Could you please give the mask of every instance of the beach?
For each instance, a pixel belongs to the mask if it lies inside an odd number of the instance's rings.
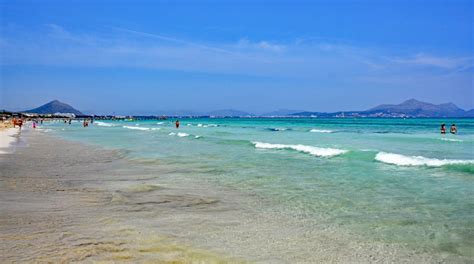
[[[64,139],[41,130],[27,129],[21,132],[22,144],[12,152],[0,156],[1,197],[0,254],[5,262],[39,262],[104,261],[202,263],[255,262],[272,263],[319,262],[346,263],[350,262],[467,263],[471,260],[470,256],[449,253],[426,247],[414,247],[408,243],[369,238],[350,225],[335,224],[321,216],[316,217],[303,211],[297,214],[286,212],[287,208],[275,203],[274,199],[258,190],[238,188],[236,184],[223,184],[205,177],[223,168],[209,168],[201,162],[199,167],[166,159],[138,158],[131,154],[131,150],[104,147]]]

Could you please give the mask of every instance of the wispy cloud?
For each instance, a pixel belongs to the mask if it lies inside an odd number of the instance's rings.
[[[422,53],[414,55],[387,56],[383,52],[369,48],[346,44],[301,40],[288,41],[284,43],[266,40],[251,40],[245,37],[233,42],[212,42],[189,40],[163,34],[146,32],[120,27],[104,27],[95,32],[74,32],[55,24],[46,24],[43,31],[35,34],[31,33],[26,37],[5,32],[0,43],[5,51],[0,62],[3,65],[52,65],[90,67],[123,67],[203,72],[210,73],[241,74],[309,79],[316,83],[333,77],[335,81],[354,79],[384,79],[391,80],[394,75],[400,78],[409,73],[417,72],[426,73],[425,68],[434,68],[444,71],[436,74],[444,74],[472,69],[473,58],[468,56],[460,57],[434,55]]]
[[[200,44],[196,42],[179,39],[158,34],[150,33],[123,28],[117,27],[109,27],[115,30],[126,32],[146,37],[162,40],[176,43],[195,47],[202,49],[207,50],[224,53],[234,53],[230,51],[225,49],[224,49],[207,45]]]
[[[470,64],[472,68],[472,66],[474,61],[473,57],[449,57],[437,56],[423,53],[419,53],[413,56],[402,58],[392,58],[391,61],[402,64],[413,65],[425,66],[441,68],[446,69],[456,69],[469,67]]]
[[[243,38],[239,40],[237,44],[237,48],[242,49],[256,49],[265,51],[280,52],[284,51],[285,47],[284,45],[272,43],[268,41],[262,41],[252,42],[246,38]]]

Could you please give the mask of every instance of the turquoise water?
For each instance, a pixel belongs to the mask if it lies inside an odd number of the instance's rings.
[[[270,199],[276,206],[260,210],[277,210],[283,214],[308,219],[350,230],[370,240],[398,243],[411,247],[464,256],[473,256],[474,240],[474,120],[400,119],[183,119],[179,130],[173,127],[173,121],[97,121],[90,127],[84,129],[78,121],[69,126],[60,122],[44,124],[43,129],[58,136],[110,148],[126,150],[129,158],[151,162],[174,164],[190,171],[189,177],[201,177],[205,180]],[[439,135],[440,123],[456,123],[459,135]]]

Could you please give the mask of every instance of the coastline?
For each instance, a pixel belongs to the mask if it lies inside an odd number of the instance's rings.
[[[438,254],[409,250],[397,245],[359,241],[341,232],[301,220],[252,210],[253,204],[267,202],[254,197],[246,197],[242,194],[227,188],[218,189],[197,179],[193,184],[186,183],[175,173],[183,168],[152,162],[136,162],[127,160],[122,152],[101,149],[44,135],[40,132],[28,130],[21,136],[26,137],[29,146],[6,156],[4,161],[0,161],[1,182],[0,191],[2,214],[0,225],[0,252],[6,261],[114,261],[145,262],[149,261],[204,262],[239,262],[248,261],[280,263],[301,262],[408,262],[427,263],[448,261]],[[315,225],[311,234],[300,229],[301,225]],[[172,171],[174,176],[166,176]]]
[[[14,128],[10,126],[0,126],[0,154],[4,154],[8,153],[12,150],[12,146],[15,142],[19,140],[19,135],[20,131],[18,128]]]

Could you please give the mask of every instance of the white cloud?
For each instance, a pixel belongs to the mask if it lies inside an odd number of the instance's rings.
[[[272,43],[268,41],[264,41],[252,42],[246,38],[241,38],[237,44],[238,49],[251,49],[267,51],[276,52],[280,52],[284,51],[285,47],[284,45],[283,45]]]
[[[411,56],[387,57],[383,52],[368,48],[324,42],[294,40],[294,42],[276,43],[264,40],[254,41],[244,38],[232,43],[191,41],[170,36],[115,27],[102,28],[99,32],[80,33],[69,31],[58,25],[48,23],[46,32],[30,33],[24,37],[6,32],[2,37],[1,44],[5,52],[0,63],[4,65],[41,65],[99,67],[122,67],[156,69],[165,69],[213,73],[240,74],[302,79],[316,81],[334,78],[334,80],[375,79],[385,78],[391,81],[393,76],[400,78],[414,72],[426,72],[426,67],[436,67],[446,74],[465,69],[472,69],[472,57],[445,57],[421,53]]]
[[[421,53],[419,53],[413,56],[404,58],[395,58],[391,59],[393,62],[402,64],[413,65],[425,66],[441,68],[446,69],[450,69],[465,68],[465,67],[473,64],[473,57],[447,57],[437,56]]]

